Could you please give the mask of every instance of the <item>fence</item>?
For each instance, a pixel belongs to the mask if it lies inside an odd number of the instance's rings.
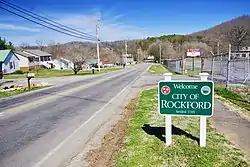
[[[175,73],[182,73],[183,67],[183,63],[182,59],[167,59],[163,60],[163,65],[169,69],[171,71]]]
[[[201,72],[208,72],[210,75],[210,79],[218,83],[221,83],[226,84],[228,77],[228,83],[231,84],[237,84],[246,85],[250,86],[250,58],[248,57],[238,57],[232,56],[229,62],[228,58],[228,54],[223,54],[212,57],[213,56],[190,59],[185,59],[184,62],[185,67],[183,71],[183,66],[182,59],[172,60],[163,60],[163,64],[169,69],[174,72],[179,73],[183,73],[183,72],[189,75],[197,75]],[[228,67],[229,64],[229,69]]]
[[[203,71],[205,71],[210,70],[213,75],[213,80],[217,81],[226,82],[227,80],[227,76],[228,74],[229,84],[241,84],[250,85],[250,61],[249,57],[242,58],[238,58],[232,57],[229,62],[228,58],[228,54],[224,56],[218,56],[207,58],[204,59],[204,67]]]

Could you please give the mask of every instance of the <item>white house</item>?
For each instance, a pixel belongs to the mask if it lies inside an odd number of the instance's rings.
[[[70,61],[66,59],[62,58],[58,59],[60,60],[53,60],[53,63],[54,69],[59,70],[72,69],[74,65],[73,62]]]
[[[135,62],[133,56],[130,54],[126,54],[128,55],[124,54],[123,57],[123,62],[127,65],[131,64],[135,64]]]
[[[10,74],[15,72],[15,71],[20,69],[19,64],[19,60],[20,62],[19,58],[15,55],[13,51],[9,50],[0,50],[0,73],[6,74]]]
[[[32,56],[23,52],[19,51],[16,51],[14,52],[17,57],[18,57],[20,61],[19,66],[20,64],[20,69],[24,71],[27,71],[33,69],[39,69],[39,65],[38,58],[37,56]]]
[[[52,68],[53,64],[52,57],[52,55],[43,51],[36,49],[30,49],[26,50],[23,50],[22,52],[29,55],[34,57],[38,59],[36,60],[39,64],[39,66],[42,66],[49,69]]]

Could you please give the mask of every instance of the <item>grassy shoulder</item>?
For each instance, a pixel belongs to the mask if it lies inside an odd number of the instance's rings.
[[[186,74],[184,75],[192,76],[199,75],[200,72],[201,74],[201,68],[197,68],[197,67],[193,69],[191,66],[186,66],[185,69],[184,73]]]
[[[153,89],[142,92],[139,102],[137,106],[135,115],[131,120],[126,134],[124,146],[116,158],[116,167],[139,166],[166,166],[170,167],[183,166],[196,167],[194,166],[205,167],[211,166],[233,167],[238,166],[242,167],[249,166],[247,162],[246,157],[240,150],[236,148],[222,135],[217,133],[208,120],[207,135],[207,148],[201,148],[197,142],[199,135],[199,117],[173,117],[173,143],[170,147],[166,147],[164,141],[164,116],[159,115],[157,111],[157,89]]]
[[[34,71],[29,71],[35,73],[35,77],[38,78],[42,78],[57,77],[70,76],[74,76],[74,74],[73,70],[63,70],[45,69],[41,69]],[[23,74],[14,74],[4,75],[4,78],[7,79],[12,79],[25,78],[27,74],[25,73]],[[122,68],[102,68],[100,72],[98,72],[96,68],[95,73],[96,74],[101,74],[113,71],[119,70]],[[92,75],[92,71],[90,70],[82,70],[77,73],[78,76],[85,75]]]
[[[242,93],[245,95],[241,95],[241,92],[239,92],[240,89],[239,88],[234,91],[234,88],[233,88],[230,90],[228,90],[222,86],[216,86],[215,89],[215,93],[220,96],[226,99],[230,102],[250,112],[250,102],[249,97],[246,92]]]
[[[152,65],[149,70],[149,73],[154,74],[163,74],[169,72],[165,67],[160,64],[158,65]]]
[[[27,92],[29,92],[28,88],[22,88],[22,89],[10,91],[0,92],[0,98],[4,98],[20,94]],[[30,91],[32,91],[48,87],[50,86],[34,86],[33,88],[32,86]]]

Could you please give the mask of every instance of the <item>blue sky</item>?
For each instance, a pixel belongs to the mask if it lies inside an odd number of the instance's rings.
[[[101,17],[100,35],[101,39],[110,41],[117,40],[143,38],[150,36],[158,36],[164,34],[187,34],[208,28],[220,23],[245,14],[250,14],[250,0],[160,0],[145,0],[141,1],[137,0],[66,0],[7,0],[10,2],[29,10],[50,18],[54,20],[91,34],[95,34],[95,25],[97,17]],[[36,41],[42,41],[45,45],[52,42],[61,43],[79,39],[74,38],[46,29],[17,17],[0,9],[0,25],[1,35],[11,41],[16,45],[23,43],[32,44],[36,44]]]

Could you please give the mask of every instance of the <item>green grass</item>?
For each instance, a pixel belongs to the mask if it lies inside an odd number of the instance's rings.
[[[17,90],[2,92],[0,92],[0,98],[4,98],[15,95],[21,94],[27,92],[29,92],[28,88],[24,88],[22,89]],[[32,91],[48,87],[50,86],[41,86],[39,87],[31,87],[31,90],[29,91]]]
[[[163,74],[169,72],[165,67],[160,64],[158,65],[152,65],[149,70],[149,73],[154,74]]]
[[[234,93],[233,91],[225,89],[224,87],[220,86],[216,86],[215,89],[215,93],[220,96],[228,100],[232,103],[237,105],[238,106],[247,110],[248,111],[250,111],[250,100],[249,102],[248,98],[244,98],[244,97],[237,93]]]
[[[181,135],[172,135],[173,143],[170,147],[166,147],[164,143],[152,133],[149,135],[142,130],[143,124],[148,124],[152,127],[164,127],[164,116],[159,115],[157,109],[157,89],[153,89],[142,92],[136,111],[135,115],[131,120],[126,134],[124,146],[116,158],[116,167],[150,167],[154,166],[181,167],[197,167],[195,166],[204,167],[244,167],[248,166],[246,155],[242,153],[242,151],[236,148],[222,135],[217,133],[210,123],[208,118],[207,137],[207,144],[206,148],[201,148],[196,141],[188,137]],[[173,124],[179,128],[195,137],[199,138],[199,117],[173,117]]]
[[[74,74],[73,70],[59,70],[49,69],[51,70],[45,69],[40,69],[37,71],[29,71],[35,73],[35,77],[37,78],[41,78],[58,77],[69,76],[73,76]],[[4,78],[7,79],[12,79],[25,78],[27,74],[26,73],[24,74],[15,74],[5,75]],[[96,74],[100,74],[108,72],[113,71],[119,70],[121,68],[103,68],[102,67],[101,72],[98,72],[96,68],[95,73]],[[90,70],[80,70],[77,75],[92,75],[92,71]]]
[[[194,71],[193,68],[189,66],[186,66],[185,69],[185,75],[194,76],[195,75],[199,75],[200,72],[201,74],[201,68],[199,68],[195,67]]]

